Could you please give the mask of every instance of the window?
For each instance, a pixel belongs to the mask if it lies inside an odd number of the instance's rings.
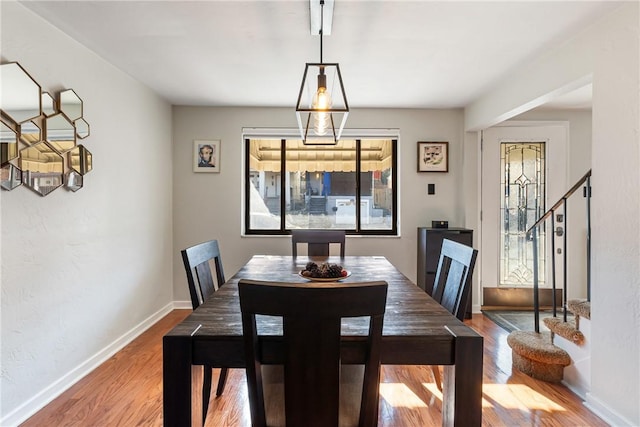
[[[303,145],[301,140],[288,138],[247,138],[245,142],[246,163],[245,170],[245,234],[288,234],[291,229],[345,229],[348,234],[397,235],[397,139],[381,138],[343,139],[336,145]]]

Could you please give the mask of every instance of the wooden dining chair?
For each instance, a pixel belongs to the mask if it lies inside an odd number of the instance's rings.
[[[383,281],[360,283],[280,283],[246,280],[239,280],[239,294],[246,359],[246,370],[252,426],[261,427],[273,424],[284,411],[285,426],[332,427],[351,425],[346,418],[352,417],[353,424],[362,427],[376,426],[378,415],[381,340],[387,292],[387,283]],[[353,368],[358,365],[341,365],[341,318],[365,316],[369,318],[369,333],[367,337],[362,385],[355,386],[341,382],[341,368]],[[284,378],[283,387],[270,387],[273,383],[263,378],[263,371],[275,367],[262,364],[261,338],[256,333],[256,315],[281,316],[283,324],[283,338]],[[359,403],[359,411],[357,406],[345,407],[354,401]],[[273,414],[275,408],[281,414]]]
[[[465,313],[470,299],[472,283],[472,276],[478,251],[469,246],[447,239],[443,239],[432,295],[435,300],[460,320],[464,320]],[[439,368],[438,366],[431,366],[438,388],[442,391],[442,386]]]
[[[340,257],[345,257],[345,238],[346,234],[344,230],[323,230],[301,229],[291,230],[292,236],[292,253],[293,257],[297,257],[297,248],[299,243],[304,243],[308,244],[308,257],[318,256],[323,257],[329,256],[330,252],[330,244],[340,244]]]
[[[223,285],[225,280],[219,247],[217,240],[210,240],[182,250],[181,253],[186,273],[192,304],[194,310]],[[204,425],[208,409],[211,391],[213,366],[204,365],[203,370],[202,409],[202,420]],[[228,368],[221,367],[216,396],[222,395],[226,383]]]

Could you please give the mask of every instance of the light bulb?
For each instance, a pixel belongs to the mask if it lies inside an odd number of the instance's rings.
[[[326,134],[330,124],[330,113],[326,112],[318,112],[316,113],[312,113],[313,123],[315,133],[322,136]],[[312,109],[327,110],[331,108],[332,102],[330,95],[326,91],[326,87],[320,86],[313,99],[312,104]]]

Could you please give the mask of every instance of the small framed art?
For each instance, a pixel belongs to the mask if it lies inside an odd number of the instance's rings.
[[[418,142],[418,172],[448,172],[448,165],[449,161],[448,150],[448,142]]]
[[[216,173],[220,172],[220,148],[221,140],[194,140],[193,145],[193,172],[201,172]]]

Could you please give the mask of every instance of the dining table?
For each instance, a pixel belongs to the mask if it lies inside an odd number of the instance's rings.
[[[163,337],[163,421],[165,426],[183,427],[202,424],[201,416],[194,415],[192,396],[194,371],[200,364],[216,367],[245,368],[245,355],[238,290],[238,280],[249,279],[276,282],[307,283],[308,279],[300,275],[308,262],[340,264],[350,275],[341,280],[346,283],[385,280],[388,284],[387,298],[382,337],[381,363],[389,365],[443,365],[442,426],[481,426],[482,417],[483,337],[455,317],[404,275],[383,256],[355,256],[316,258],[269,255],[255,255],[208,299]],[[343,364],[357,364],[363,362],[368,323],[359,318],[343,319],[341,337],[341,360]],[[257,322],[263,364],[282,364],[282,319],[258,315]]]

